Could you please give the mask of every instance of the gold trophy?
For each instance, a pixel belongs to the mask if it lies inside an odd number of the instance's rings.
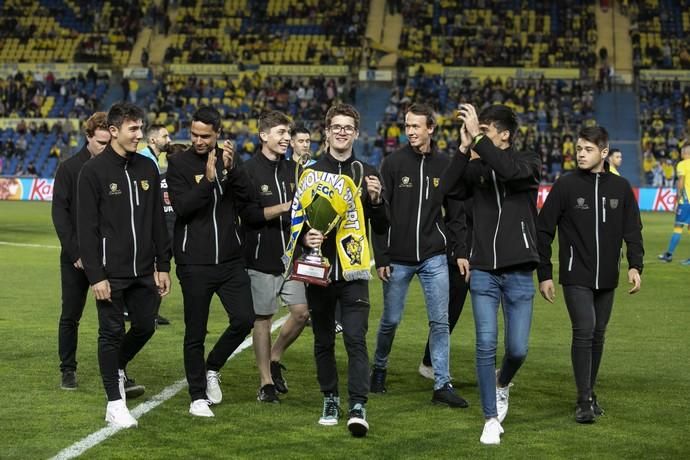
[[[329,277],[331,265],[328,259],[324,257],[319,246],[310,250],[294,260],[292,273],[289,279],[322,286],[327,286],[330,282]],[[323,195],[317,195],[304,211],[306,222],[309,227],[319,231],[325,236],[339,225],[346,211],[339,214],[334,208],[330,199]],[[363,178],[363,165],[358,161],[352,162],[353,177],[356,176],[354,167],[359,166],[360,173],[354,200],[358,198]],[[305,155],[300,158],[296,168],[296,177],[299,177],[300,170],[310,159],[310,155]]]

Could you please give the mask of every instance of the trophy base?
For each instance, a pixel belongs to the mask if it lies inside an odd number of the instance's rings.
[[[330,284],[329,276],[331,267],[326,259],[316,260],[310,256],[303,259],[298,259],[294,261],[292,275],[291,273],[290,280],[299,281],[324,287]]]

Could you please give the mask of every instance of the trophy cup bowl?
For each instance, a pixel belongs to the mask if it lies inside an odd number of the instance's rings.
[[[309,252],[302,255],[294,261],[293,270],[290,279],[304,282],[310,284],[325,286],[329,285],[329,277],[331,266],[327,258],[322,255],[320,247],[315,248],[311,248]],[[319,231],[325,236],[335,228],[342,218],[333,207],[328,199],[318,194],[305,210],[305,214],[307,223],[311,228]]]

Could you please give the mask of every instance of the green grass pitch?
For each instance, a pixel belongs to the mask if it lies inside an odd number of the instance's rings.
[[[432,383],[416,374],[427,332],[426,316],[418,283],[414,280],[390,359],[387,395],[372,395],[367,407],[371,430],[365,439],[355,439],[349,436],[343,421],[337,427],[321,427],[316,423],[322,406],[315,375],[312,332],[308,328],[284,357],[290,391],[279,405],[262,405],[255,400],[259,381],[252,350],[247,349],[227,363],[222,372],[223,404],[214,407],[215,419],[195,419],[188,414],[189,399],[186,388],[140,418],[138,429],[121,431],[85,452],[84,458],[191,458],[598,458],[690,458],[688,411],[690,388],[689,333],[690,267],[657,262],[656,256],[666,248],[672,225],[671,214],[644,214],[646,263],[641,294],[629,296],[622,278],[609,328],[597,392],[606,415],[589,427],[574,423],[575,389],[570,362],[570,325],[559,288],[554,306],[536,298],[528,359],[515,379],[501,446],[487,448],[478,443],[483,424],[474,366],[474,330],[469,299],[452,338],[451,369],[457,390],[470,402],[469,410],[452,410],[431,405]],[[105,399],[98,371],[96,351],[97,325],[95,305],[91,294],[80,327],[78,358],[79,390],[71,392],[60,390],[57,348],[57,329],[60,305],[58,241],[52,228],[49,203],[0,202],[0,458],[49,458],[104,426]],[[183,319],[180,286],[174,277],[172,294],[164,300],[161,313],[173,323],[160,329],[128,368],[131,376],[148,387],[144,397],[129,402],[130,410],[184,377],[182,357]],[[372,305],[368,341],[371,357],[382,307],[380,282],[370,283]],[[207,343],[214,342],[227,320],[218,301],[214,299]],[[346,354],[339,338],[338,354],[342,396],[346,395]],[[685,234],[676,254],[678,261],[690,256],[690,238]]]

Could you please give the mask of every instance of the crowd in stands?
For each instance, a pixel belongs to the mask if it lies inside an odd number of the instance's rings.
[[[480,0],[462,0],[438,2],[414,0],[405,2],[402,10],[404,23],[400,44],[401,54],[407,62],[421,63],[432,62],[452,66],[565,67],[592,69],[596,63],[596,55],[593,50],[597,37],[593,2],[582,0],[570,2],[559,2]]]
[[[426,76],[420,73],[414,77],[400,81],[398,86],[393,91],[374,144],[375,156],[388,154],[407,141],[404,128],[404,116],[406,108],[413,102],[425,102],[434,105],[440,114],[434,138],[439,149],[449,153],[456,152],[458,145],[458,125],[452,113],[460,101],[473,103],[479,110],[491,104],[500,103],[509,106],[518,114],[520,126],[513,143],[518,150],[532,150],[541,153],[543,165],[542,178],[544,182],[553,182],[563,173],[576,168],[574,143],[580,127],[594,124],[593,113],[594,90],[591,85],[576,80],[570,81],[541,79],[537,80],[487,79],[482,81],[466,79],[445,81],[441,76]]]
[[[81,0],[66,2],[61,0],[27,1],[14,1],[0,2],[0,62],[86,62],[109,63],[121,66],[127,65],[130,54],[142,25],[142,18],[150,18],[145,13],[153,13],[152,9],[144,10],[141,0],[103,0],[91,1]]]
[[[690,69],[690,24],[690,0],[647,0],[645,1],[631,1],[626,9],[631,21],[631,39],[633,46],[633,63],[636,71],[642,68],[669,69]]]
[[[14,128],[0,129],[0,157],[3,165],[1,173],[7,175],[53,177],[58,163],[63,156],[68,156],[76,150],[82,140],[75,123],[67,121],[55,121],[50,127],[46,121],[40,123],[21,120]]]
[[[337,100],[356,103],[356,84],[348,78],[304,77],[270,76],[257,72],[245,72],[236,77],[205,78],[190,76],[167,75],[161,80],[155,97],[142,102],[149,113],[150,121],[164,124],[175,139],[188,140],[191,116],[199,105],[211,104],[219,110],[224,118],[223,124],[224,134],[235,141],[240,154],[247,157],[260,148],[257,120],[262,111],[272,109],[281,110],[311,130],[314,149],[319,145],[323,131],[323,122],[327,109]]]
[[[643,159],[642,163],[646,184],[656,186],[673,186],[675,175],[674,167],[680,157],[680,148],[690,142],[690,83],[676,81],[653,81],[641,83],[639,87],[640,113],[639,118]]]
[[[191,0],[182,2],[177,14],[170,45],[165,54],[165,63],[220,63],[244,65],[265,64],[333,64],[344,65],[360,61],[362,38],[366,26],[368,3],[355,0],[344,0],[295,2],[287,0],[235,0],[227,2],[219,0]]]
[[[26,73],[18,72],[5,78],[0,77],[0,117],[25,118],[84,118],[97,110],[108,87],[107,80],[100,79],[95,69],[91,67],[88,72],[69,79],[57,79],[51,71],[44,75],[40,72]]]

